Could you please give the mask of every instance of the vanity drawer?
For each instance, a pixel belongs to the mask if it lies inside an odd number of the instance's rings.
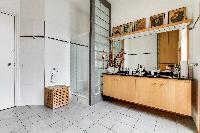
[[[124,76],[112,75],[114,76],[105,75],[103,79],[104,84],[103,85],[103,95],[109,96],[117,99],[131,102],[134,102],[135,96],[135,79],[137,78],[128,76]]]
[[[109,96],[114,98],[117,99],[129,102],[140,104],[142,105],[151,107],[170,112],[178,113],[179,114],[191,116],[191,81],[189,80],[166,79],[160,78],[156,78],[138,77],[130,76],[108,75],[104,75],[103,80],[103,95]],[[184,103],[184,106],[181,104]]]

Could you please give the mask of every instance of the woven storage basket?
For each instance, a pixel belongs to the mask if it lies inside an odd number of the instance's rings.
[[[69,87],[64,85],[57,85],[59,86],[54,86],[46,87],[45,90],[45,105],[53,109],[53,110],[60,107],[67,105],[69,101]]]

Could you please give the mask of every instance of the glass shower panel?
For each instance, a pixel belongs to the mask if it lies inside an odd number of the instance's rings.
[[[88,47],[78,46],[77,51],[77,93],[83,96],[84,96],[88,97],[89,81],[89,58],[88,54],[89,56],[89,51]]]
[[[76,68],[77,70],[76,66],[77,67],[76,63],[77,65],[77,46],[75,45],[71,45],[70,48],[70,87],[72,92],[75,93],[77,92],[77,85],[76,80],[77,82],[76,78],[77,80],[77,73]]]
[[[113,42],[112,46],[113,50],[112,48],[113,54],[113,58],[114,58],[120,53],[123,48],[122,49],[122,45],[120,41],[116,41],[118,42]]]
[[[97,95],[101,93],[102,91],[102,84],[103,86],[102,77],[102,73],[106,72],[107,67],[108,65],[109,47],[109,43],[107,39],[108,36],[109,38],[109,25],[110,27],[109,9],[104,6],[99,0],[96,0],[95,3],[95,69],[96,73],[95,84],[95,95]]]
[[[89,51],[88,47],[76,45],[71,45],[71,65],[70,63],[71,69],[71,88],[72,92],[76,94],[77,95],[82,96],[88,98],[89,92],[89,55]]]

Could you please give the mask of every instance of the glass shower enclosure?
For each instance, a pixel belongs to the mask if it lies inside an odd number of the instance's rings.
[[[76,97],[80,102],[84,102],[85,104],[89,104],[89,48],[88,44],[89,40],[89,34],[90,33],[86,34],[80,38],[76,38],[71,41],[76,42],[81,45],[71,45],[70,48],[70,76],[71,82],[70,80],[72,95]],[[86,40],[88,41],[85,41]]]

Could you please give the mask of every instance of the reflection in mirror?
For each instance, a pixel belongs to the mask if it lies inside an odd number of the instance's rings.
[[[150,36],[146,36],[137,38],[130,40],[125,40],[124,43],[125,57],[124,66],[125,68],[129,68],[130,70],[134,70],[138,68],[138,64],[143,66],[146,70],[150,70],[157,69],[157,35],[148,35]]]
[[[166,70],[166,66],[167,67],[170,65],[175,65],[180,64],[180,51],[181,51],[179,43],[179,30],[174,31],[166,32],[158,34],[158,65],[161,71],[162,71]]]
[[[127,70],[129,74],[134,74],[138,75],[141,71],[147,72],[147,75],[154,75],[159,73],[159,76],[164,76],[178,78],[187,78],[188,72],[188,29],[181,29],[183,30],[178,30],[156,34],[154,35],[144,36],[137,38],[126,40],[116,42],[112,42],[111,47],[109,62],[109,66],[114,67],[119,71],[127,72]]]
[[[110,66],[108,70],[110,73],[114,73],[119,71],[123,71],[124,65],[124,41],[115,41],[117,42],[112,42],[111,44],[111,48],[109,58],[109,66]]]

